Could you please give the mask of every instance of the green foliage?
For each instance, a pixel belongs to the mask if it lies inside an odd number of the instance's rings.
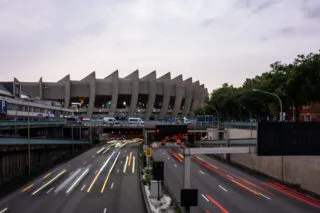
[[[277,94],[282,99],[284,111],[288,111],[294,102],[296,108],[308,103],[320,101],[320,53],[311,53],[307,55],[298,55],[291,64],[284,64],[278,61],[270,65],[271,70],[253,78],[247,78],[241,87],[237,88],[225,82],[220,88],[213,90],[206,106],[198,111],[197,114],[216,114],[212,108],[215,107],[219,112],[221,120],[240,120],[244,118],[249,118],[249,112],[245,108],[249,109],[251,111],[254,118],[260,119],[279,115],[279,105],[278,101],[274,96],[252,91],[252,89],[257,89]]]

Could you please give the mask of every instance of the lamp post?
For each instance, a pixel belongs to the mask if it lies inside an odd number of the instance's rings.
[[[218,121],[217,122],[217,127],[219,130],[219,113],[217,109],[213,106],[209,105],[206,106],[212,109],[216,112]]]
[[[292,106],[293,116],[292,121],[295,122],[295,107],[294,100],[291,98],[286,94],[282,92],[281,93],[289,98],[291,102]]]
[[[30,149],[30,102],[28,102],[28,123],[27,121],[28,125],[28,171],[30,177],[31,174],[31,158],[30,154],[31,156]]]
[[[252,91],[256,92],[260,92],[266,94],[268,94],[274,96],[279,100],[280,110],[280,121],[284,120],[283,119],[282,104],[282,102],[280,98],[277,94],[269,92],[256,89],[252,89]]]
[[[250,130],[250,138],[252,138],[252,120],[251,122],[252,118],[252,114],[250,110],[246,107],[241,104],[240,104],[242,108],[247,110],[249,113],[250,118],[249,119],[251,132]]]

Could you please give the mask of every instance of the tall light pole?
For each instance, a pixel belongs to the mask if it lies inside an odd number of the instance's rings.
[[[268,94],[274,96],[279,100],[280,110],[280,121],[284,120],[283,119],[282,104],[282,102],[280,98],[277,94],[269,92],[256,89],[252,89],[252,91],[256,92],[260,92],[266,94]]]
[[[219,113],[217,109],[213,106],[209,105],[206,106],[212,109],[216,112],[218,121],[217,120],[218,124],[217,122],[217,127],[219,130]]]
[[[282,92],[281,93],[289,98],[291,102],[292,106],[293,113],[293,117],[292,121],[295,122],[295,107],[294,100],[291,98],[286,94]]]
[[[251,122],[252,118],[252,114],[250,110],[246,107],[241,104],[240,104],[242,108],[247,110],[249,113],[250,118],[249,119],[251,132],[250,130],[250,136],[252,139],[252,120]]]
[[[31,160],[30,145],[30,102],[28,102],[28,167],[29,177],[31,174]]]

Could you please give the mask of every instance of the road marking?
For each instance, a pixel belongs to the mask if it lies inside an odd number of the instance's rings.
[[[56,176],[48,182],[38,189],[31,194],[34,195],[36,194],[44,188],[50,184],[59,177],[67,171],[65,170],[64,170],[61,172]]]
[[[22,192],[24,192],[28,190],[34,186],[34,184],[32,184],[28,186],[21,191]]]
[[[199,172],[203,175],[206,174],[204,172],[200,170]]]
[[[174,166],[175,167],[177,168],[177,165],[175,163]]]
[[[95,153],[100,154],[98,153],[102,152],[103,149],[104,151],[105,147],[103,147]]]
[[[99,170],[97,170],[96,169],[95,174],[97,174]]]
[[[104,213],[108,212],[107,211],[107,208],[104,208]]]
[[[128,163],[128,167],[132,166],[131,165],[132,153],[131,151],[130,153],[129,162]]]
[[[85,183],[81,189],[81,191],[83,191],[86,185]]]
[[[47,174],[41,179],[43,180],[50,176],[51,174],[51,172]]]
[[[114,185],[114,183],[112,183],[110,188],[112,189]]]
[[[122,159],[120,163],[122,164],[123,163]]]
[[[113,152],[105,162],[102,167],[101,167],[99,171],[96,175],[92,182],[87,191],[89,193],[92,187],[96,181],[98,177],[107,164],[108,163],[115,152]]]
[[[202,197],[208,202],[209,202],[209,199],[203,194],[201,194]]]
[[[103,185],[102,190],[101,188],[101,192],[102,194],[104,190],[110,175],[116,163],[121,152],[119,152],[113,164],[110,169],[108,174]]]
[[[126,156],[126,161],[124,166],[123,173],[127,172],[126,171],[128,160],[128,156]]]
[[[234,179],[232,176],[228,175],[227,175],[229,178]]]
[[[0,213],[3,213],[7,211],[9,209],[7,208],[6,208],[2,210],[1,209]]]
[[[73,189],[73,188],[77,186],[77,185],[81,180],[82,179],[86,176],[84,175],[87,175],[89,171],[89,168],[87,168],[80,176],[70,187],[66,192],[67,194],[71,192]]]
[[[85,165],[86,165],[87,161],[86,161],[82,164]]]
[[[53,186],[51,189],[47,191],[47,195],[48,194],[55,188]]]
[[[117,173],[119,173],[119,169],[118,168]]]
[[[167,157],[168,160],[171,158]]]
[[[222,206],[214,199],[210,196],[211,195],[206,194],[206,197],[214,204],[224,213],[230,213]]]
[[[271,200],[271,198],[261,193],[259,193],[260,195],[269,200]]]
[[[132,173],[134,173],[135,169],[135,156],[133,156],[132,169]]]
[[[219,186],[220,188],[226,192],[229,191],[220,185]]]
[[[72,172],[70,176],[57,188],[56,189],[55,191],[56,193],[60,191],[71,182],[72,182],[72,181],[77,175],[78,174],[82,171],[81,170],[80,168],[76,170],[77,171]]]
[[[107,148],[103,153],[104,154],[111,148]]]

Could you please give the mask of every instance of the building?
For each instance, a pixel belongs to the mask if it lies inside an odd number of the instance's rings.
[[[43,82],[41,77],[38,82],[21,82],[16,79],[12,82],[2,82],[3,86],[10,89],[14,95],[24,94],[31,98],[35,98],[43,101],[47,100],[59,102],[65,108],[74,109],[77,115],[96,118],[108,115],[120,118],[131,117],[140,117],[147,120],[152,119],[160,119],[179,116],[189,116],[191,112],[198,109],[205,103],[205,99],[208,98],[208,92],[204,85],[200,85],[199,81],[193,82],[191,77],[183,81],[182,74],[172,79],[170,72],[158,78],[157,79],[155,70],[146,76],[139,78],[139,73],[137,69],[136,71],[124,78],[119,78],[118,70],[112,73],[112,74],[103,79],[96,79],[96,74],[93,72],[80,81],[70,80],[70,75],[66,76],[57,82]]]
[[[0,83],[0,99],[1,105],[5,102],[5,110],[1,109],[0,112],[0,120],[25,120],[28,116],[31,120],[52,119],[57,119],[68,117],[72,117],[74,114],[74,110],[63,107],[59,102],[51,101],[43,101],[29,98],[26,94],[20,93],[18,97],[14,97],[12,91],[6,89],[4,85]]]

